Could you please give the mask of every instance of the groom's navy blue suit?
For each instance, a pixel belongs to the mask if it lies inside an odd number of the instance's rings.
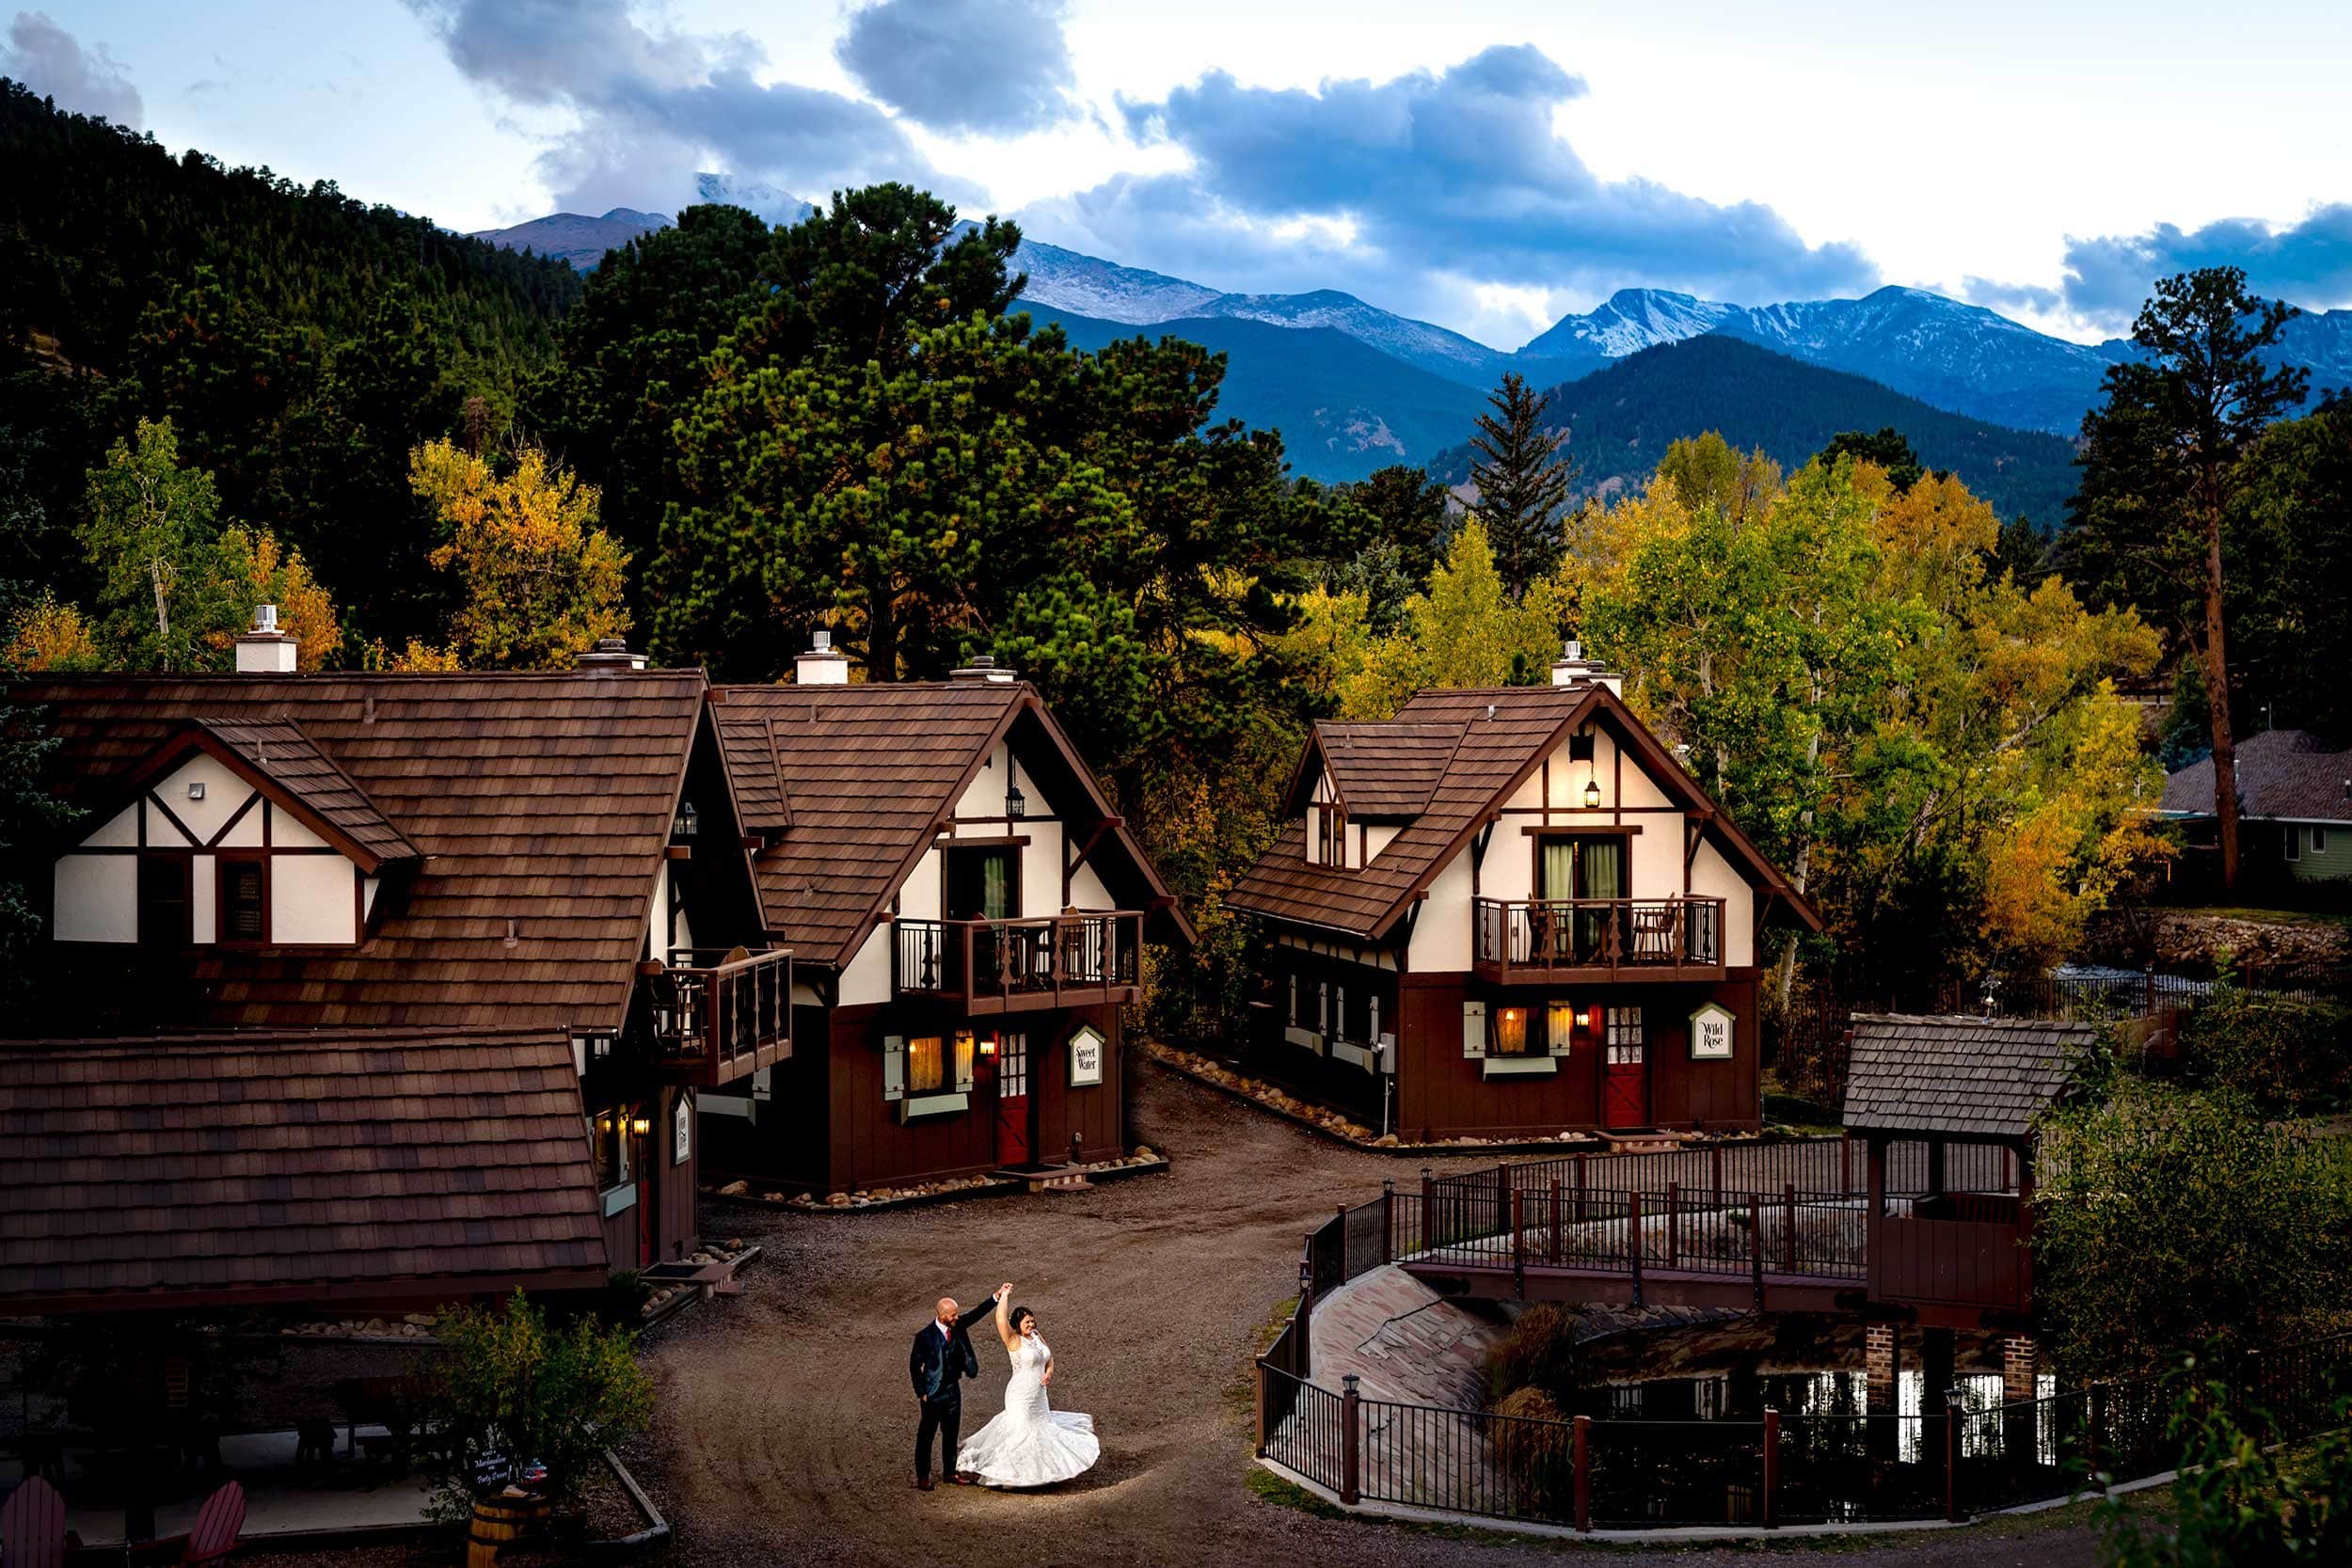
[[[960,1436],[961,1380],[978,1375],[978,1362],[968,1337],[968,1329],[994,1313],[996,1304],[993,1295],[958,1318],[947,1333],[935,1319],[915,1335],[910,1356],[910,1372],[914,1390],[922,1405],[915,1452],[915,1471],[918,1481],[928,1481],[930,1474],[930,1445],[935,1431],[943,1437],[945,1471],[954,1475]]]

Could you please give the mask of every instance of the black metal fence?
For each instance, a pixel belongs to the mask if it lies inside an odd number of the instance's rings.
[[[1402,1504],[1473,1517],[1549,1523],[1584,1529],[1949,1519],[2074,1495],[2100,1485],[2154,1476],[2180,1465],[2182,1439],[2169,1421],[2177,1387],[2169,1377],[2099,1384],[2019,1402],[1976,1401],[1963,1386],[1925,1413],[1766,1410],[1758,1420],[1545,1419],[1362,1398],[1352,1375],[1337,1395],[1272,1362],[1261,1360],[1259,1453],[1349,1502]],[[2263,1442],[2289,1441],[2340,1425],[2352,1378],[2352,1334],[2341,1334],[2249,1356],[2227,1385],[2233,1417]]]

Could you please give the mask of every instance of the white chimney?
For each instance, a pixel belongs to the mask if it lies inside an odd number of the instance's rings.
[[[1550,665],[1551,684],[1561,687],[1576,687],[1588,684],[1599,684],[1615,695],[1622,696],[1622,676],[1582,657],[1580,640],[1569,640],[1565,644],[1564,657]]]
[[[800,686],[846,686],[849,682],[849,662],[845,656],[832,647],[830,630],[820,628],[814,632],[812,648],[795,657],[794,683]]]
[[[297,672],[297,639],[278,630],[275,604],[262,604],[255,606],[253,627],[235,641],[235,667],[239,673],[290,673]]]
[[[992,655],[976,655],[969,665],[954,669],[950,673],[951,679],[961,682],[976,682],[993,684],[1010,684],[1018,680],[1018,672],[1009,667],[1001,668],[996,666]]]
[[[644,670],[648,664],[646,655],[629,650],[624,638],[610,637],[599,639],[588,649],[575,655],[575,669],[598,673],[612,673]]]

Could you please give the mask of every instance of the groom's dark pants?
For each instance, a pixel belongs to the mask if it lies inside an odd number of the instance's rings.
[[[928,1480],[930,1475],[930,1449],[934,1432],[941,1435],[944,1452],[943,1472],[950,1477],[954,1474],[959,1447],[961,1410],[960,1383],[950,1383],[949,1392],[923,1401],[915,1451],[915,1472],[918,1480]]]

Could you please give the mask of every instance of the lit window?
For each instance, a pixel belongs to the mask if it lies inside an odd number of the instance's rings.
[[[907,1043],[908,1073],[907,1090],[912,1094],[940,1093],[945,1085],[945,1053],[941,1037],[910,1038]]]
[[[597,1188],[607,1190],[623,1185],[632,1180],[633,1164],[630,1139],[634,1107],[617,1106],[598,1112],[590,1119],[590,1136],[595,1158]]]
[[[1495,1022],[1490,1054],[1501,1056],[1523,1056],[1531,1054],[1528,1009],[1521,1006],[1508,1006],[1498,1009],[1494,1015]]]
[[[1547,1041],[1553,1053],[1559,1054],[1568,1054],[1572,1044],[1575,1021],[1574,1009],[1570,1002],[1553,1001],[1547,1005]]]

